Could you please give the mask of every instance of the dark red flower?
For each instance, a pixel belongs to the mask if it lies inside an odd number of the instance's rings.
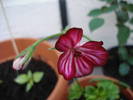
[[[80,41],[83,35],[83,30],[79,28],[72,28],[66,32],[66,34],[61,35],[55,46],[55,48],[61,52],[63,52],[59,58],[58,63],[58,69],[59,73],[63,75],[65,79],[69,80],[75,77],[79,77],[84,76],[90,74],[93,70],[94,66],[101,66],[105,64],[107,60],[108,56],[108,52],[102,47],[103,43],[104,42],[98,42],[94,41],[86,42],[85,44],[81,45],[78,44]]]

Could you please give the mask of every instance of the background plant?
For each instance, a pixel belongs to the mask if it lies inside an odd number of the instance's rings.
[[[16,77],[14,81],[19,84],[22,85],[26,84],[26,92],[30,91],[30,90],[33,86],[35,83],[39,83],[43,77],[44,75],[44,73],[42,72],[36,72],[32,73],[30,70],[26,73],[28,74],[21,74]]]
[[[117,33],[117,38],[119,46],[118,51],[120,62],[122,62],[119,66],[119,74],[123,76],[127,75],[129,73],[130,69],[130,65],[133,65],[133,57],[129,55],[127,49],[125,48],[125,44],[126,45],[131,33],[133,32],[133,28],[132,30],[129,26],[133,24],[133,14],[132,16],[133,10],[133,4],[127,2],[129,1],[126,0],[99,0],[105,2],[105,5],[100,8],[91,10],[88,15],[92,17],[93,17],[89,24],[89,27],[91,31],[93,31],[99,28],[103,25],[104,25],[105,20],[104,19],[99,17],[101,15],[109,13],[114,12],[116,16],[116,22],[117,20],[116,26],[118,30]]]
[[[81,87],[76,81],[73,85],[72,83],[69,93],[69,100],[76,100],[82,97],[83,98],[86,100],[115,100],[119,99],[120,96],[119,95],[120,91],[118,86],[116,84],[109,80],[106,80],[102,79],[98,80],[98,82],[97,81],[97,79],[95,80],[90,80],[90,82],[96,82],[98,83],[96,84],[96,86],[90,85],[85,87]]]

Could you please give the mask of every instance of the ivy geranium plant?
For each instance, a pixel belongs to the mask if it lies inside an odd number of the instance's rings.
[[[36,84],[40,82],[44,75],[44,73],[42,72],[35,72],[33,73],[29,70],[28,72],[24,74],[24,73],[17,76],[14,81],[18,84],[23,85],[25,84],[26,86],[26,92],[29,92],[35,83],[36,83]]]
[[[91,31],[94,31],[102,26],[103,26],[103,25],[105,21],[104,19],[99,16],[105,14],[109,13],[114,12],[114,13],[116,16],[116,22],[117,20],[116,26],[118,31],[117,32],[117,38],[119,46],[118,49],[119,59],[120,59],[122,63],[120,63],[119,68],[119,74],[123,76],[127,75],[129,73],[130,69],[130,65],[133,65],[133,57],[129,55],[127,49],[125,47],[130,36],[133,31],[133,29],[130,27],[129,26],[133,25],[133,15],[132,17],[133,11],[133,4],[128,2],[128,0],[98,0],[106,3],[105,4],[105,5],[100,8],[97,8],[90,11],[88,15],[92,17],[92,19],[89,23],[89,27]]]
[[[88,81],[88,85],[84,86],[86,87],[81,86],[78,82],[74,82],[71,86],[69,90],[69,100],[81,100],[79,99],[86,100],[119,100],[120,98],[120,89],[117,84],[110,80],[103,79],[99,79],[99,78],[97,79],[90,79],[92,80]],[[121,83],[120,81],[120,85],[126,88],[127,87],[129,86],[125,85],[125,83]],[[96,83],[94,84],[92,86],[92,83]]]
[[[83,35],[83,30],[80,28],[71,28],[65,32],[57,34],[41,39],[37,41],[32,45],[30,46],[20,53],[14,61],[13,64],[13,69],[18,70],[23,70],[27,67],[26,66],[30,60],[36,48],[39,44],[45,40],[47,40],[57,36],[59,36],[59,38],[56,43],[55,45],[55,49],[62,53],[61,54],[58,60],[58,65],[57,63],[58,71],[61,75],[63,75],[66,80],[70,80],[74,78],[80,77],[91,74],[95,66],[101,66],[105,64],[108,58],[108,52],[104,49],[102,41],[91,41],[88,37],[88,36]],[[81,44],[80,42],[82,38],[83,37],[87,40],[85,43]]]

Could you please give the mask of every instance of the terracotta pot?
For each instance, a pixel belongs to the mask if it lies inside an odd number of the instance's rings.
[[[46,41],[37,46],[37,48],[33,56],[37,59],[40,59],[44,61],[49,64],[56,73],[58,80],[54,89],[50,95],[47,100],[63,100],[65,92],[64,90],[68,89],[67,88],[67,82],[63,77],[58,74],[57,67],[58,55],[60,54],[55,50],[50,50],[47,48],[51,48],[51,47]],[[14,59],[16,57],[16,53],[15,52],[12,44],[10,40],[5,40],[7,41],[0,42],[0,53],[1,51],[0,58],[0,63],[5,62],[8,60]],[[19,39],[15,39],[19,52],[20,52],[36,41],[36,39],[26,38],[17,38]]]
[[[128,98],[128,100],[133,100],[133,91],[130,88],[124,88],[119,85],[119,81],[115,79],[110,77],[104,76],[101,75],[101,76],[97,75],[96,76],[94,75],[94,76],[86,76],[86,77],[81,78],[78,80],[80,85],[83,87],[85,87],[85,86],[94,85],[95,84],[89,83],[89,80],[97,78],[108,79],[108,80],[112,80],[113,82],[116,83],[120,88],[122,94],[124,94]],[[68,93],[66,93],[66,96],[65,96],[66,98],[63,99],[63,100],[69,100],[67,98],[68,97]],[[69,90],[70,86],[68,87]],[[67,92],[68,92],[68,91]]]

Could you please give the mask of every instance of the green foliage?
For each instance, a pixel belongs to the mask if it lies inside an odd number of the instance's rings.
[[[129,27],[128,27],[124,25],[119,25],[121,24],[117,25],[118,29],[117,37],[118,39],[119,45],[122,46],[126,44],[128,39],[130,35],[130,31]]]
[[[87,100],[97,100],[97,98],[98,100],[97,95],[99,91],[97,91],[97,88],[93,86],[87,86],[85,89],[85,94],[84,95],[86,99]]]
[[[122,10],[119,10],[117,11],[116,12],[117,17],[116,15],[118,23],[122,24],[128,21],[129,19],[129,17],[128,12]]]
[[[24,84],[28,82],[28,80],[29,80],[27,75],[26,74],[22,74],[18,76],[15,80],[16,83],[20,84]]]
[[[129,29],[129,25],[133,24],[133,17],[130,16],[128,16],[133,14],[133,4],[128,2],[129,1],[123,0],[99,0],[105,2],[105,6],[104,4],[101,8],[97,8],[90,11],[89,16],[93,17],[89,24],[90,31],[91,30],[95,30],[99,28],[104,24],[104,20],[103,18],[100,24],[96,24],[99,23],[95,21],[96,17],[100,17],[98,16],[112,12],[114,12],[114,13],[116,17],[116,26],[118,31],[117,32],[117,37],[119,49],[118,48],[119,58],[121,60],[122,64],[120,64],[120,68],[119,69],[120,75],[124,75],[128,74],[128,73],[130,69],[129,65],[133,65],[133,58],[130,57],[125,47],[124,46],[126,45],[131,33],[133,33],[133,30],[131,26]],[[124,66],[126,67],[123,67]]]
[[[97,29],[103,25],[104,23],[104,19],[100,18],[95,18],[91,20],[89,26],[90,26],[90,30],[93,31]]]
[[[33,86],[34,84],[32,80],[30,80],[26,85],[26,92],[29,92]]]
[[[76,82],[72,84],[70,89],[69,92],[69,98],[68,96],[69,100],[73,100],[77,99],[81,97],[82,94],[83,96],[84,89]]]
[[[108,13],[113,11],[117,9],[118,7],[118,5],[111,5],[107,7],[107,6],[102,7],[104,13]]]
[[[125,76],[129,73],[130,67],[128,64],[123,62],[123,64],[122,62],[119,66],[119,71],[120,75]]]
[[[130,23],[133,24],[133,16],[130,20]]]
[[[124,61],[128,59],[128,53],[126,48],[124,47],[120,47],[119,46],[118,51],[120,58],[121,62],[123,59]]]
[[[20,74],[20,75],[16,77],[14,81],[19,84],[21,85],[26,84],[26,92],[30,91],[34,84],[35,83],[39,83],[43,77],[44,75],[44,73],[42,72],[35,72],[33,73],[29,70],[27,74]]]
[[[92,16],[94,16],[92,17],[98,16],[104,13],[102,11],[101,9],[95,9],[93,10],[87,15]]]
[[[107,81],[107,79],[99,78],[93,78],[95,79],[91,79],[89,82],[93,83],[94,82],[103,81]],[[124,88],[129,88],[131,87],[127,84],[121,81],[118,81],[120,82],[116,84],[118,84]]]
[[[78,84],[76,83],[72,84],[71,88],[70,89],[69,96],[69,100],[76,100],[80,98],[81,96],[85,98],[85,100],[114,100],[119,99],[119,95],[120,91],[118,86],[116,84],[109,80],[101,79],[97,82],[96,86],[90,86],[82,87]],[[92,80],[94,81],[90,81],[93,82],[98,81],[96,80]]]
[[[106,80],[101,80],[101,81],[97,83],[96,87],[92,86],[88,86],[86,89],[85,95],[86,99],[87,100],[115,100],[119,98],[119,91],[120,93],[118,86],[113,83],[112,81]]]
[[[127,10],[131,12],[133,12],[133,4],[127,4]]]
[[[111,12],[119,7],[116,5],[112,5],[110,6],[105,6],[100,9],[95,9],[91,11],[90,12],[88,15],[93,17],[98,16],[102,14]]]
[[[128,56],[127,62],[131,65],[133,66],[133,56]]]
[[[111,3],[115,0],[101,0],[99,1],[104,1],[108,3]]]
[[[119,67],[119,72],[121,76],[124,76],[128,74],[130,70],[130,65],[133,65],[133,57],[129,55],[128,56],[128,52],[126,48],[124,47],[119,47],[118,51],[120,58],[121,62],[122,61],[124,62],[120,64]]]
[[[40,82],[44,74],[45,73],[39,72],[34,72],[33,74],[33,78],[34,82],[38,83],[39,82]]]

